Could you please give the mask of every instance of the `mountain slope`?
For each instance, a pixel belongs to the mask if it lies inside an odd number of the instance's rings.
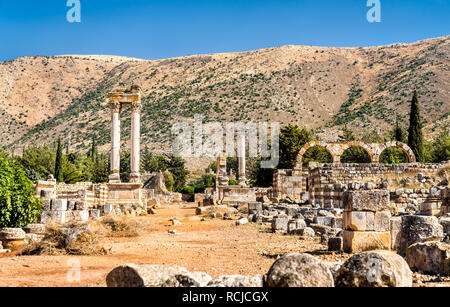
[[[410,100],[414,89],[419,91],[426,133],[429,137],[449,127],[450,99],[449,74],[450,36],[415,43],[363,48],[339,48],[288,46],[238,53],[193,56],[153,61],[120,57],[92,56],[27,57],[0,63],[0,139],[3,146],[17,150],[29,144],[53,142],[60,135],[66,141],[71,131],[73,144],[78,149],[86,148],[94,136],[106,151],[109,140],[109,110],[107,104],[107,93],[116,88],[139,84],[144,93],[142,120],[143,143],[158,153],[170,149],[170,126],[177,121],[193,121],[194,114],[202,113],[205,121],[279,121],[284,124],[291,122],[315,130],[317,136],[330,141],[336,140],[338,128],[347,123],[360,137],[363,132],[379,129],[382,134],[398,119],[403,126],[407,126]],[[130,131],[129,110],[124,109],[122,127],[123,142],[127,144]]]

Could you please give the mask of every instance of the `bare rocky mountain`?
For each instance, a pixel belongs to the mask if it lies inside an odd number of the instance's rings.
[[[112,89],[137,84],[141,86],[145,96],[142,118],[143,144],[158,153],[170,148],[170,126],[177,121],[193,121],[194,114],[203,114],[204,121],[279,121],[285,124],[294,123],[314,130],[317,137],[331,141],[336,139],[338,129],[346,123],[358,135],[378,129],[383,135],[398,119],[406,129],[408,123],[409,105],[413,90],[418,89],[427,136],[432,137],[444,129],[449,129],[450,117],[450,72],[450,35],[409,44],[397,44],[379,47],[355,48],[343,48],[288,46],[236,53],[192,56],[152,61],[122,57],[73,55],[49,57],[25,57],[0,63],[0,142],[7,149],[20,151],[26,145],[53,142],[59,135],[65,140],[72,134],[73,149],[81,150],[88,147],[94,136],[106,151],[109,140],[110,115],[106,97]],[[124,109],[122,127],[123,142],[127,143],[130,130],[129,110]]]

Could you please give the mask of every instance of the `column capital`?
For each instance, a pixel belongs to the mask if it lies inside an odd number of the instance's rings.
[[[140,100],[138,101],[132,102],[131,105],[131,109],[132,113],[136,113],[140,114],[142,109],[142,104]]]
[[[111,101],[109,102],[110,108],[112,113],[118,113],[120,114],[122,106],[120,102],[116,101]]]

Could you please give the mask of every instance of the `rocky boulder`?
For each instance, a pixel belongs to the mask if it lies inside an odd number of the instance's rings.
[[[208,283],[212,280],[211,276],[205,273],[201,272],[190,272],[183,274],[177,274],[171,277],[163,283],[162,287],[206,287]]]
[[[334,283],[333,276],[328,266],[322,263],[319,259],[307,254],[302,254],[294,253],[292,254],[288,254],[283,256],[272,265],[267,275],[266,284],[270,287],[333,287]]]
[[[345,262],[336,274],[335,283],[337,287],[412,287],[412,273],[406,261],[400,256],[392,252],[386,251],[371,251],[359,253],[355,255]]]
[[[407,249],[406,260],[410,267],[413,271],[417,271],[422,273],[438,275],[450,275],[450,245],[442,242],[426,242],[424,243],[418,243],[411,246]]]
[[[108,274],[106,278],[107,287],[160,287],[169,279],[177,275],[188,274],[189,272],[184,268],[176,266],[154,265],[144,265],[126,264],[126,265],[117,267]]]
[[[263,276],[260,275],[252,276],[230,275],[232,276],[222,276],[215,278],[208,283],[207,287],[229,287],[233,288],[246,287],[263,287]]]

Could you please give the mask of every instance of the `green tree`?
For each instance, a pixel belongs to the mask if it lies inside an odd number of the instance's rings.
[[[417,91],[414,91],[413,98],[411,102],[410,125],[409,129],[408,144],[409,146],[415,154],[418,162],[424,162],[424,139],[422,131],[422,122],[420,114],[420,104],[418,99],[418,95]]]
[[[21,165],[17,162],[13,160],[8,160],[7,158],[0,156],[0,228],[5,227],[23,227],[28,224],[36,222],[42,210],[42,201],[34,196],[35,192],[33,182],[26,177],[25,172]]]
[[[356,138],[352,130],[345,125],[342,129],[342,134],[338,136],[339,142],[343,142],[342,143],[354,141],[356,140]]]
[[[168,169],[173,176],[174,178],[174,191],[178,191],[184,187],[186,183],[189,172],[186,168],[185,165],[185,161],[181,158],[173,156],[170,156],[168,162]]]
[[[404,130],[403,129],[397,121],[396,124],[390,134],[391,134],[391,139],[398,142],[407,143],[408,139],[406,131]]]
[[[279,169],[290,169],[294,168],[297,157],[302,147],[313,140],[310,132],[305,129],[301,129],[295,125],[289,124],[289,125],[281,129],[280,136],[280,158]]]
[[[64,181],[63,168],[63,157],[61,140],[62,139],[58,138],[57,149],[55,163],[55,168],[54,175],[57,182],[62,182]]]
[[[425,145],[426,151],[425,162],[434,163],[438,163],[450,160],[450,136],[448,131],[444,131],[436,138],[431,142],[430,142]]]

